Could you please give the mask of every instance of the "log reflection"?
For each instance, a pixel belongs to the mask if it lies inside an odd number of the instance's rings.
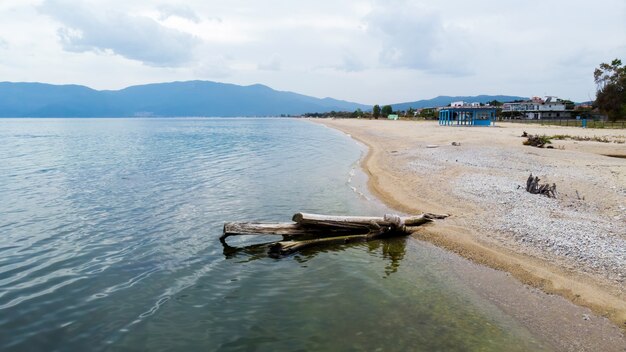
[[[407,237],[401,237],[399,238],[393,238],[385,240],[368,242],[367,244],[370,252],[375,252],[381,249],[382,258],[389,261],[388,265],[385,268],[385,278],[396,272],[400,266],[400,263],[404,257],[406,252],[406,245]]]
[[[321,253],[333,253],[342,252],[350,248],[364,248],[369,253],[374,256],[379,257],[388,262],[384,269],[384,277],[388,277],[392,274],[398,271],[401,262],[405,256],[406,252],[406,245],[407,237],[396,237],[366,242],[352,243],[340,245],[333,245],[307,248],[291,255],[276,257],[269,254],[269,248],[277,241],[256,244],[240,247],[231,246],[222,241],[224,258],[229,260],[238,259],[242,262],[248,262],[260,259],[265,259],[272,258],[278,260],[284,258],[292,258],[302,264],[314,258]]]

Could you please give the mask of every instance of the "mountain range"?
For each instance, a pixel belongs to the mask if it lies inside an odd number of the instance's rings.
[[[81,85],[56,85],[40,83],[24,83],[0,82],[0,117],[118,117],[211,116],[231,117],[236,116],[265,116],[296,115],[312,112],[370,110],[372,106],[328,98],[321,99],[291,92],[279,91],[260,84],[245,86],[206,81],[186,81],[132,86],[121,90],[95,90]],[[510,101],[523,98],[507,96],[490,96],[482,95],[477,97],[438,97],[433,99],[393,105],[394,110],[448,105],[451,101],[484,102],[493,100]]]

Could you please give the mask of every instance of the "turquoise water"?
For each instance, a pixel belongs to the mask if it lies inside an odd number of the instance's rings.
[[[264,247],[254,246],[226,253],[218,240],[224,221],[248,220],[285,221],[296,211],[379,216],[385,208],[363,195],[363,179],[354,171],[364,149],[339,132],[309,122],[284,119],[0,119],[0,350],[33,351],[127,350],[314,351],[374,350],[397,351],[467,351],[536,350],[543,347],[519,324],[471,291],[448,265],[450,254],[408,238],[310,250],[280,259],[269,258]],[[243,248],[251,239],[229,238],[229,245]]]

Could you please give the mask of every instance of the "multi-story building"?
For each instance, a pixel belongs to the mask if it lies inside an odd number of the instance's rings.
[[[535,96],[529,101],[509,103],[504,103],[502,107],[502,112],[510,112],[511,117],[515,113],[522,118],[531,119],[552,119],[571,118],[572,114],[571,110],[567,110],[565,102],[562,101],[556,97],[552,96],[548,96],[544,99]]]

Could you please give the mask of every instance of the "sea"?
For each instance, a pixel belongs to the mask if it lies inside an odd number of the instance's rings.
[[[279,258],[267,256],[268,243],[277,240],[272,237],[232,236],[225,247],[219,240],[225,221],[286,222],[297,212],[378,216],[391,211],[369,194],[359,163],[367,149],[341,132],[305,120],[281,118],[196,118],[34,119],[0,119],[0,351],[492,351],[542,350],[544,346],[518,322],[473,290],[450,263],[454,255],[410,237],[314,248]]]

